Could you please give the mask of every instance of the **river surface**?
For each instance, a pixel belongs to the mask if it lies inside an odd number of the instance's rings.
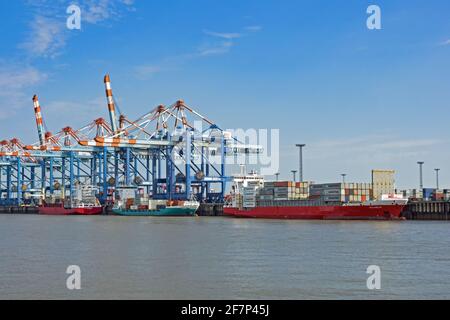
[[[389,299],[393,298],[450,299],[450,224],[446,222],[419,222],[415,221],[383,222],[290,221],[256,220],[210,217],[178,218],[99,216],[95,217],[18,215],[0,215],[0,299]],[[69,290],[66,286],[68,265],[78,265],[81,270],[81,290]],[[378,265],[381,271],[381,290],[368,290],[366,281],[369,276],[366,272],[369,265]]]

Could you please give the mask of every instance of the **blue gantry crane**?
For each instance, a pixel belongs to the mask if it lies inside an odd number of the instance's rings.
[[[48,131],[43,119],[41,107],[37,96],[33,96],[33,102],[39,141],[31,145],[24,145],[17,139],[0,141],[0,205],[18,205],[37,204],[49,197],[58,196],[70,202],[78,185],[88,185],[96,188],[98,199],[104,204],[114,202],[121,188],[141,189],[155,199],[179,200],[196,199],[202,202],[217,203],[223,202],[227,182],[231,179],[226,173],[226,157],[240,154],[261,153],[261,147],[241,143],[213,122],[180,100],[169,106],[159,105],[135,120],[131,120],[119,111],[112,91],[110,77],[106,74],[104,81],[110,122],[100,118],[79,129],[64,128],[54,135]]]

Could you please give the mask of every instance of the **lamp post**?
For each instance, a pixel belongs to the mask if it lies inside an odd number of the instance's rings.
[[[423,173],[422,169],[424,162],[422,161],[418,161],[417,164],[419,164],[419,178],[420,186],[420,190],[423,190]]]
[[[279,177],[280,173],[275,173],[276,181],[280,180],[279,179]]]
[[[297,170],[291,170],[291,171],[293,175],[293,180],[295,183],[296,179],[296,174]]]
[[[345,183],[345,178],[347,174],[343,173],[342,175],[341,173],[342,179],[342,183],[346,184]]]
[[[302,151],[304,146],[305,148],[305,144],[296,144],[296,148],[297,146],[299,149],[299,181],[302,182],[303,182],[303,160]]]
[[[439,190],[439,170],[441,169],[437,168],[433,170],[437,171],[436,172],[436,189]]]

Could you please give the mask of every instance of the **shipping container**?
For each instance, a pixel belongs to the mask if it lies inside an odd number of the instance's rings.
[[[424,200],[425,199],[431,199],[435,190],[434,188],[423,188],[422,192]]]

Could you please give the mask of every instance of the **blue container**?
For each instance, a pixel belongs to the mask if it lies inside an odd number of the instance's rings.
[[[435,191],[435,189],[433,188],[424,188],[423,191],[423,198],[426,199],[431,199]]]

